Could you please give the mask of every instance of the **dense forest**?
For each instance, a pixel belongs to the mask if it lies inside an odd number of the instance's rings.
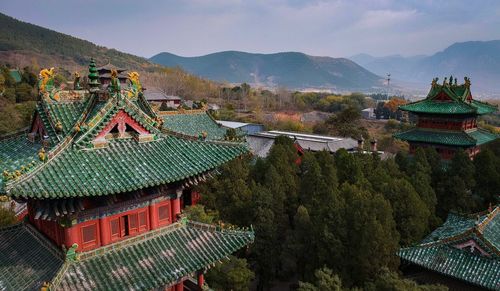
[[[252,279],[258,290],[266,290],[278,281],[297,283],[300,290],[329,290],[340,290],[356,288],[366,290],[442,290],[443,286],[418,286],[414,282],[402,279],[398,274],[399,261],[395,254],[399,247],[411,245],[419,241],[444,221],[449,212],[470,213],[486,209],[490,203],[498,203],[494,194],[500,186],[500,149],[498,142],[481,152],[472,162],[464,152],[458,152],[452,160],[443,165],[436,151],[430,148],[419,149],[411,159],[401,152],[394,159],[382,160],[375,154],[350,154],[341,149],[333,156],[326,152],[306,153],[297,166],[297,154],[292,140],[284,137],[278,139],[266,159],[247,158],[234,160],[222,168],[220,175],[198,189],[203,194],[201,204],[187,209],[186,213],[192,218],[212,223],[218,221],[239,226],[253,226],[257,237],[249,250],[210,271],[207,278],[217,290],[246,290]],[[222,276],[224,268],[232,271],[232,277]]]

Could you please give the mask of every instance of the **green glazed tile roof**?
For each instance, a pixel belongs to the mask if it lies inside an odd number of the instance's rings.
[[[57,141],[57,135],[51,123],[51,120],[47,113],[47,112],[49,112],[44,110],[44,106],[42,102],[39,102],[36,107],[36,112],[41,119],[43,123],[44,127],[47,131],[48,136],[49,136],[52,141]]]
[[[45,148],[47,160],[42,163],[38,156],[40,143],[29,144],[25,138],[17,138],[10,141],[3,142],[0,151],[0,172],[16,170],[28,161],[37,162],[15,175],[5,175],[0,184],[0,192],[13,197],[33,198],[37,199],[96,196],[122,193],[149,187],[181,181],[215,169],[225,163],[247,152],[248,148],[243,144],[232,144],[224,142],[198,141],[186,136],[179,137],[167,130],[159,130],[160,122],[158,117],[141,95],[131,96],[126,89],[111,94],[101,91],[91,92],[58,90],[61,102],[42,96],[36,110],[50,136],[49,148]],[[122,137],[108,136],[105,141],[94,142],[96,137],[121,110],[146,130],[148,134],[138,137],[133,134]],[[187,130],[208,132],[208,140],[222,138],[225,133],[205,111],[200,114],[179,115],[177,122]],[[62,125],[62,134],[56,134],[54,127],[59,120]],[[94,150],[96,144],[99,148]],[[197,129],[192,129],[195,124]]]
[[[461,216],[451,213],[445,223],[434,231],[419,244],[413,247],[403,248],[399,250],[398,255],[404,260],[431,270],[475,284],[489,289],[500,290],[500,207],[498,206],[490,211],[469,216]],[[482,255],[478,253],[471,253],[468,247],[461,249],[454,246],[472,240],[488,254]]]
[[[451,131],[427,129],[420,128],[416,128],[405,132],[397,133],[393,135],[396,138],[407,141],[440,144],[444,145],[470,147],[490,142],[498,138],[498,135],[493,134],[485,130],[479,129],[471,131]]]
[[[62,252],[58,250],[36,230],[29,225],[19,224],[14,226],[0,230],[0,289],[16,291],[21,290],[39,290],[42,286],[43,282],[51,280],[62,266],[64,261]]]
[[[489,217],[482,220],[481,227],[482,238],[483,238],[498,251],[499,258],[500,256],[500,207],[496,207],[494,211],[495,215]]]
[[[5,229],[0,229],[0,290],[40,290],[44,282],[51,282],[51,290],[151,290],[173,284],[197,271],[207,268],[254,241],[254,231],[220,229],[215,226],[182,220],[180,222],[91,251],[80,253],[77,261],[65,260],[63,253],[31,226],[27,224],[21,224]]]
[[[85,107],[86,103],[82,102],[70,102],[60,103],[54,102],[47,104],[47,108],[54,125],[59,121],[60,121],[63,127],[63,133],[66,134],[74,127],[75,123],[78,119],[82,113]]]
[[[96,150],[80,150],[68,148],[45,164],[38,170],[7,186],[8,195],[18,197],[47,198],[95,196],[126,192],[157,185],[175,182],[213,169],[247,152],[246,146],[223,145],[197,141],[193,141],[171,136],[166,136],[159,140],[145,143],[139,143],[131,139],[111,142],[107,148]]]
[[[200,113],[178,114],[166,115],[162,116],[164,122],[163,127],[169,130],[191,136],[198,137],[203,131],[207,131],[207,140],[223,140],[226,133],[226,129],[217,124],[209,114],[205,112]]]
[[[431,246],[424,246],[405,248],[401,249],[398,253],[401,259],[431,270],[487,288],[494,290],[500,290],[500,260],[472,254],[468,251],[459,249],[446,245],[433,245]]]
[[[60,282],[54,282],[56,290],[150,290],[172,284],[183,278],[207,267],[231,254],[252,242],[254,238],[253,231],[221,230],[209,225],[189,222],[185,223],[180,222],[172,225],[158,231],[153,231],[141,236],[87,253],[82,253],[78,262],[70,263]]]
[[[446,221],[443,225],[439,227],[435,230],[420,243],[430,243],[441,240],[461,234],[475,226],[476,220],[475,218],[461,216],[456,214],[450,213]]]
[[[134,103],[125,99],[117,104],[117,103],[114,99],[110,99],[106,103],[98,105],[99,111],[93,110],[85,122],[89,126],[88,130],[84,131],[83,130],[77,134],[75,143],[82,147],[91,147],[91,142],[97,135],[121,109],[125,112],[147,130],[152,133],[159,133],[158,129],[154,126],[154,122],[152,118],[146,114]],[[104,102],[98,102],[99,104]]]
[[[23,167],[34,167],[39,161],[37,154],[41,147],[41,143],[31,143],[27,138],[25,134],[19,134],[0,141],[0,166],[1,172],[6,171],[10,173],[19,170]],[[0,193],[4,193],[4,179],[0,178]]]
[[[403,105],[399,107],[402,110],[418,113],[443,114],[478,114],[480,115],[492,113],[498,110],[497,106],[492,105],[487,103],[471,99],[469,102],[468,98],[471,94],[469,86],[465,85],[442,85],[436,84],[432,86],[430,91],[425,99]],[[440,95],[444,93],[452,99],[447,101],[434,100]]]

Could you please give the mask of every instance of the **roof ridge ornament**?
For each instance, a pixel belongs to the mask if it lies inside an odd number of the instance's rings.
[[[469,79],[466,75],[464,78],[464,85],[466,88],[470,88],[471,83],[470,81],[470,77]]]
[[[42,69],[39,74],[39,78],[38,87],[40,93],[45,93],[52,89],[54,84],[54,68],[52,67],[49,69]]]
[[[437,81],[438,83],[439,77],[437,77],[432,80],[431,87],[434,88],[438,86]]]
[[[71,262],[76,262],[79,260],[79,256],[77,252],[76,251],[78,247],[78,244],[76,243],[74,243],[69,249],[66,253],[66,261]]]
[[[99,78],[98,71],[96,67],[96,64],[93,58],[91,58],[89,66],[89,75],[88,73],[89,84],[91,91],[97,90],[100,84],[98,78]]]

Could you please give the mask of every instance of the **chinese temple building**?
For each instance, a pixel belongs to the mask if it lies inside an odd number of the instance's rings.
[[[434,231],[420,243],[415,246],[400,249],[398,254],[404,266],[403,271],[413,279],[425,283],[440,283],[448,286],[452,290],[480,290],[484,288],[494,290],[500,290],[500,207],[498,206],[485,212],[469,216],[462,216],[450,213],[445,223]]]
[[[190,221],[180,216],[183,206],[197,203],[191,187],[210,178],[219,166],[249,152],[245,144],[189,138],[171,133],[168,122],[157,115],[143,96],[138,73],[129,72],[127,85],[120,81],[117,70],[111,69],[108,86],[102,86],[97,68],[92,60],[89,67],[89,88],[81,88],[77,73],[73,90],[61,90],[53,85],[54,71],[45,69],[40,72],[39,91],[40,97],[29,130],[0,139],[0,168],[4,175],[0,182],[0,193],[27,205],[27,215],[23,223],[0,230],[0,289],[5,290],[181,290],[200,290],[204,284],[203,274],[210,266],[251,243],[255,237],[253,231],[242,229],[229,229]]]
[[[394,137],[408,142],[410,147],[410,154],[414,153],[417,147],[426,147],[430,146],[434,147],[443,159],[451,159],[458,149],[464,149],[472,159],[480,150],[480,146],[496,139],[498,136],[487,131],[477,127],[477,120],[478,116],[488,114],[497,111],[497,107],[474,99],[470,90],[470,80],[466,76],[464,84],[457,85],[457,79],[454,83],[451,76],[449,82],[445,79],[442,85],[437,83],[438,78],[434,79],[430,91],[425,99],[403,105],[399,107],[402,110],[410,112],[418,116],[417,127],[408,131],[395,134]]]
[[[112,64],[108,64],[97,68],[97,70],[99,77],[99,83],[102,85],[108,85],[111,81],[111,75],[112,71],[116,71],[117,72],[117,76],[116,77],[120,82],[123,85],[127,83],[128,77],[124,72],[126,71],[125,69],[114,66]]]

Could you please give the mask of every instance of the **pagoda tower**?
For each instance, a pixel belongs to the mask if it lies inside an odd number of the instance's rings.
[[[408,142],[410,147],[410,154],[413,154],[418,147],[434,147],[444,160],[451,159],[459,148],[466,151],[472,159],[480,150],[480,146],[494,140],[499,136],[477,127],[477,120],[478,116],[495,112],[498,108],[490,104],[473,99],[470,87],[471,83],[469,78],[465,77],[463,84],[457,84],[457,80],[450,76],[449,83],[445,77],[443,84],[438,84],[438,78],[434,79],[430,90],[426,98],[415,102],[406,104],[399,107],[402,110],[410,112],[416,115],[418,120],[415,128],[408,131],[394,134],[394,137]]]
[[[0,286],[6,290],[201,290],[204,284],[203,274],[211,266],[254,240],[254,232],[247,229],[225,228],[189,221],[180,214],[185,205],[195,204],[199,194],[192,191],[193,186],[210,178],[219,166],[248,152],[248,148],[242,143],[213,142],[176,134],[164,127],[164,120],[152,110],[142,93],[138,73],[132,72],[127,86],[121,85],[116,73],[111,74],[110,85],[105,89],[99,84],[96,66],[92,59],[89,68],[89,87],[85,90],[64,90],[44,85],[53,83],[53,71],[45,70],[41,81],[40,100],[34,113],[30,129],[0,140],[0,170],[4,173],[0,183],[0,193],[27,205],[27,216],[22,223],[0,230]]]

